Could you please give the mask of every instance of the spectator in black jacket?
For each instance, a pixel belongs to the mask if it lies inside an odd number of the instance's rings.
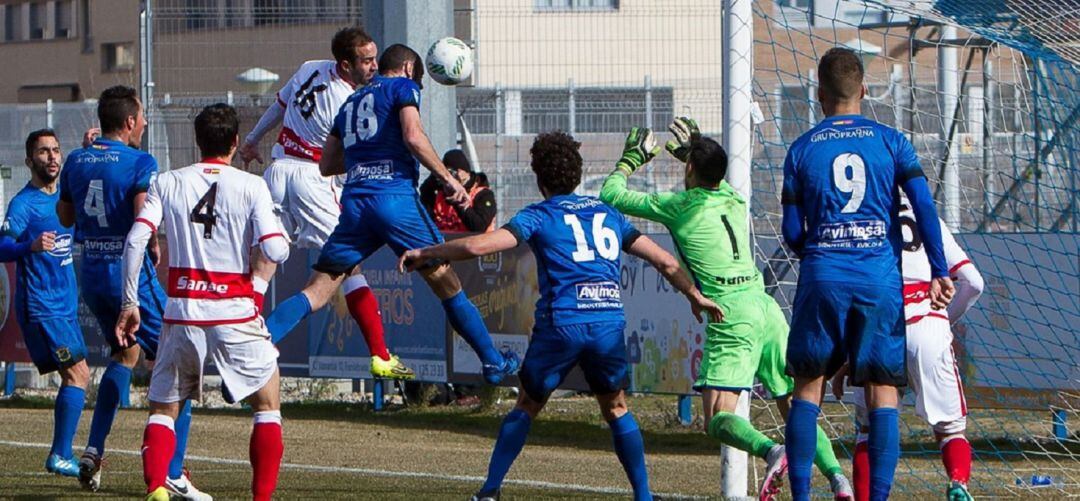
[[[462,232],[486,232],[494,230],[494,220],[497,210],[495,195],[490,188],[485,174],[474,172],[465,153],[459,149],[446,151],[442,160],[444,164],[457,178],[469,193],[468,202],[461,204],[455,204],[445,197],[440,181],[434,176],[429,176],[419,187],[421,201],[432,217],[440,231],[445,233]]]

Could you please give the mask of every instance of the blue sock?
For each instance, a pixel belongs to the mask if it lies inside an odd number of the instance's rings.
[[[608,423],[611,431],[615,451],[622,465],[633,488],[635,501],[647,501],[652,499],[648,483],[648,475],[645,463],[643,439],[638,425],[629,411],[622,416]]]
[[[810,499],[812,467],[817,443],[817,421],[820,411],[819,406],[804,400],[793,398],[791,404],[785,430],[785,446],[788,465],[788,472],[793,501],[805,501]]]
[[[870,493],[871,501],[886,500],[889,495],[899,457],[899,427],[898,420],[899,414],[897,408],[879,408],[871,411],[869,415],[870,429],[869,433],[868,448],[870,468]]]
[[[490,461],[486,480],[481,490],[484,493],[490,493],[499,489],[510,467],[522,449],[524,445],[531,426],[531,418],[524,410],[514,408],[503,420],[499,433]]]
[[[53,440],[50,454],[55,454],[65,458],[72,458],[72,444],[84,405],[85,395],[85,389],[73,386],[65,385],[60,388],[55,402],[54,417],[54,427]]]
[[[305,318],[312,313],[310,301],[301,291],[279,303],[266,320],[266,326],[271,335],[272,343],[277,344]]]
[[[485,365],[502,365],[502,356],[495,348],[485,324],[476,307],[468,300],[463,291],[441,302],[446,313],[448,320],[454,329],[472,348]]]
[[[92,418],[87,448],[92,450],[99,458],[105,455],[105,442],[118,411],[123,392],[129,390],[132,373],[131,369],[113,360],[107,367],[98,387],[98,391]]]
[[[174,422],[174,428],[176,440],[174,454],[169,466],[168,478],[178,479],[182,476],[185,456],[191,421],[191,400],[185,400],[181,408],[177,418]]]

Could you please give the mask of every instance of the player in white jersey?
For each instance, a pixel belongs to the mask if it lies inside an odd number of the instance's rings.
[[[357,87],[365,86],[376,73],[377,44],[360,28],[352,27],[338,31],[330,44],[335,60],[315,60],[305,62],[278,93],[276,102],[270,105],[256,126],[245,138],[239,154],[246,165],[253,160],[262,161],[257,148],[262,137],[278,125],[282,127],[272,151],[273,161],[264,174],[277,210],[287,231],[298,247],[320,249],[337,224],[340,213],[338,177],[322,177],[318,167],[324,144],[340,107]],[[379,304],[358,267],[351,276],[334,279],[315,275],[304,292],[313,312],[323,307],[339,284],[343,289],[348,309],[360,328],[372,355],[371,374],[380,377],[411,379],[416,375],[386,349]],[[258,259],[253,270],[257,305],[262,308],[262,297],[275,270],[275,265]],[[293,328],[270,325],[275,344]]]
[[[149,389],[150,415],[143,435],[142,458],[149,500],[170,499],[164,483],[176,440],[172,427],[182,401],[201,397],[203,367],[208,354],[213,360],[225,386],[236,400],[246,400],[255,413],[250,448],[254,476],[252,487],[254,500],[269,500],[275,488],[283,451],[276,349],[254,303],[250,266],[251,247],[258,246],[263,258],[278,264],[286,260],[290,250],[272,206],[271,196],[262,179],[229,166],[238,145],[239,120],[232,106],[217,104],[204,108],[195,119],[195,135],[204,160],[191,166],[161,174],[151,183],[145,203],[127,237],[123,259],[123,303],[116,329],[121,346],[134,344],[140,320],[138,305],[139,270],[149,237],[162,223],[168,244],[169,267],[165,324]]]
[[[942,458],[950,483],[946,491],[949,501],[964,501],[972,499],[967,489],[971,468],[971,448],[965,436],[967,408],[960,376],[952,349],[953,335],[950,325],[957,322],[971,307],[982,293],[984,282],[981,275],[960,247],[944,222],[940,222],[944,252],[952,278],[956,285],[956,292],[945,313],[931,308],[929,296],[930,269],[910,205],[904,199],[900,214],[904,243],[902,261],[904,304],[906,323],[906,354],[908,379],[916,399],[916,413],[931,425],[942,453]],[[856,386],[853,398],[859,430],[853,461],[856,501],[869,500],[869,463],[866,432],[867,412],[862,388]],[[844,369],[833,380],[833,392],[839,399],[843,393]]]

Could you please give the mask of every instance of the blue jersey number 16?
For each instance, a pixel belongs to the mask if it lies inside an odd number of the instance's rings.
[[[601,257],[608,260],[616,260],[619,256],[618,236],[615,231],[602,225],[607,215],[603,213],[596,213],[592,219],[592,225],[593,241]],[[564,214],[564,221],[572,230],[576,245],[576,250],[572,253],[572,257],[575,262],[586,262],[595,260],[595,252],[589,248],[582,225],[577,215],[573,214]]]

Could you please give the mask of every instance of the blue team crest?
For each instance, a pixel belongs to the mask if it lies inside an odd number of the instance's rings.
[[[55,239],[54,248],[47,252],[51,255],[57,257],[66,257],[70,256],[72,252],[73,238],[71,234],[58,234]]]
[[[482,256],[477,259],[478,267],[481,272],[492,272],[497,273],[501,271],[502,267],[502,252],[498,252]]]

